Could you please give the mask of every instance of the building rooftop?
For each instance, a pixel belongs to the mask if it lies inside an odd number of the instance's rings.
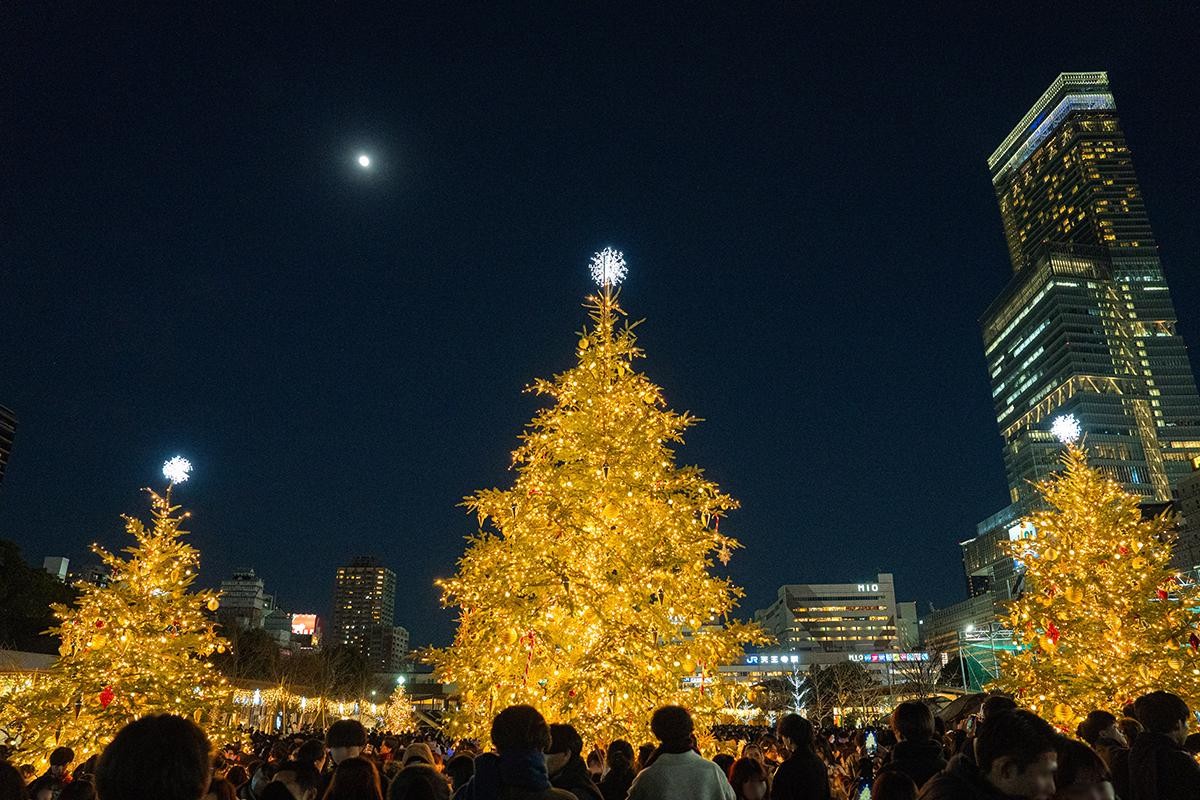
[[[1109,88],[1107,72],[1062,72],[987,160],[994,184],[998,183],[1004,176],[1024,162],[1071,111],[1082,109],[1115,109],[1115,101]]]

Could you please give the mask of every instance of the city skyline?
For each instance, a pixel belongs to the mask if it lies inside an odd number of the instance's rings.
[[[447,41],[437,20],[406,20],[405,34],[349,29],[364,44],[347,66],[328,61],[312,20],[290,21],[280,33],[316,45],[318,70],[280,41],[253,52],[236,36],[188,59],[243,64],[224,84],[193,84],[151,19],[112,34],[117,52],[137,52],[93,98],[79,77],[93,72],[87,46],[17,94],[29,129],[5,131],[21,236],[11,239],[0,399],[21,421],[7,475],[0,487],[0,537],[17,540],[32,563],[61,550],[76,563],[88,542],[119,540],[119,515],[144,509],[136,488],[156,481],[157,464],[178,451],[195,463],[194,480],[180,490],[209,586],[245,564],[296,607],[328,609],[329,566],[360,552],[380,553],[413,606],[398,618],[418,642],[448,639],[453,617],[438,610],[433,578],[448,575],[475,523],[454,504],[475,488],[508,483],[507,460],[534,405],[520,388],[565,366],[582,318],[586,256],[608,243],[626,250],[631,270],[623,298],[650,353],[646,369],[674,406],[703,416],[680,460],[700,465],[744,504],[724,525],[745,543],[729,570],[748,593],[741,616],[767,606],[781,583],[849,581],[892,571],[901,595],[943,605],[961,595],[958,542],[1009,499],[976,321],[1012,274],[984,160],[1056,74],[1073,69],[1108,69],[1187,343],[1200,344],[1200,278],[1192,274],[1195,167],[1187,154],[1199,104],[1186,78],[1187,50],[1168,35],[1189,25],[1106,19],[1094,40],[1060,35],[1072,15],[1050,20],[1045,33],[993,30],[994,19],[953,18],[962,42],[924,43],[917,19],[854,39],[860,63],[848,66],[840,25],[805,32],[804,60],[792,56],[801,19],[706,21],[678,34],[700,44],[723,31],[722,47],[694,47],[685,58],[656,41],[672,20],[650,13],[625,23],[601,17],[553,46],[582,55],[555,76],[520,54],[486,47],[507,28],[504,18],[465,19],[453,38],[483,63],[409,76],[402,60],[415,41]],[[610,61],[596,43],[629,40],[631,57]],[[197,115],[214,121],[206,134],[172,138]],[[144,145],[166,139],[175,148],[148,162]],[[817,63],[821,48],[843,53],[837,69]],[[30,48],[3,57],[21,67],[35,60]],[[531,43],[556,23],[546,19],[524,34]],[[61,18],[48,31],[83,37]],[[369,150],[372,172],[357,171],[356,156]]]

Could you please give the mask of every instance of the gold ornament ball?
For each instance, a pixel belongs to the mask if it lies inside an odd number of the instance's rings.
[[[611,524],[616,521],[620,514],[620,509],[613,503],[607,503],[603,509],[602,514],[605,521]]]
[[[206,604],[209,611],[217,611],[220,605],[218,598],[211,598]]]
[[[516,644],[519,638],[518,632],[514,629],[507,629],[502,636],[505,643],[510,646]]]
[[[1083,599],[1083,590],[1077,587],[1068,587],[1065,591],[1065,595],[1069,602],[1073,604],[1079,604]]]
[[[1064,721],[1069,721],[1072,716],[1072,709],[1064,703],[1059,703],[1054,708],[1054,715],[1057,720]]]

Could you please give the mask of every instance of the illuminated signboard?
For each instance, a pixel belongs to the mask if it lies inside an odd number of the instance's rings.
[[[316,633],[317,621],[317,616],[314,614],[293,614],[291,617],[291,629],[293,634],[298,635],[312,635]]]
[[[931,655],[927,652],[887,652],[885,653],[854,653],[848,654],[848,659],[853,662],[870,663],[913,662],[928,662]]]

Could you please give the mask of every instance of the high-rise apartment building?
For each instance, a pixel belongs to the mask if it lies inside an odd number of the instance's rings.
[[[394,616],[396,583],[396,574],[370,557],[353,558],[350,565],[337,568],[335,586],[330,640],[335,643],[355,647],[365,656],[372,669],[377,672],[393,672],[398,666],[396,657]]]
[[[6,407],[0,405],[0,481],[3,480],[13,444],[17,422],[14,412]]]
[[[1033,490],[1029,483],[1057,469],[1061,445],[1050,433],[1052,420],[1072,413],[1082,426],[1094,464],[1144,498],[1169,500],[1172,484],[1189,473],[1191,459],[1200,453],[1200,401],[1183,341],[1176,331],[1176,315],[1105,72],[1061,74],[988,159],[1014,272],[1012,279],[981,320],[997,419],[1003,437],[1004,457],[1013,503],[1027,499]]]

